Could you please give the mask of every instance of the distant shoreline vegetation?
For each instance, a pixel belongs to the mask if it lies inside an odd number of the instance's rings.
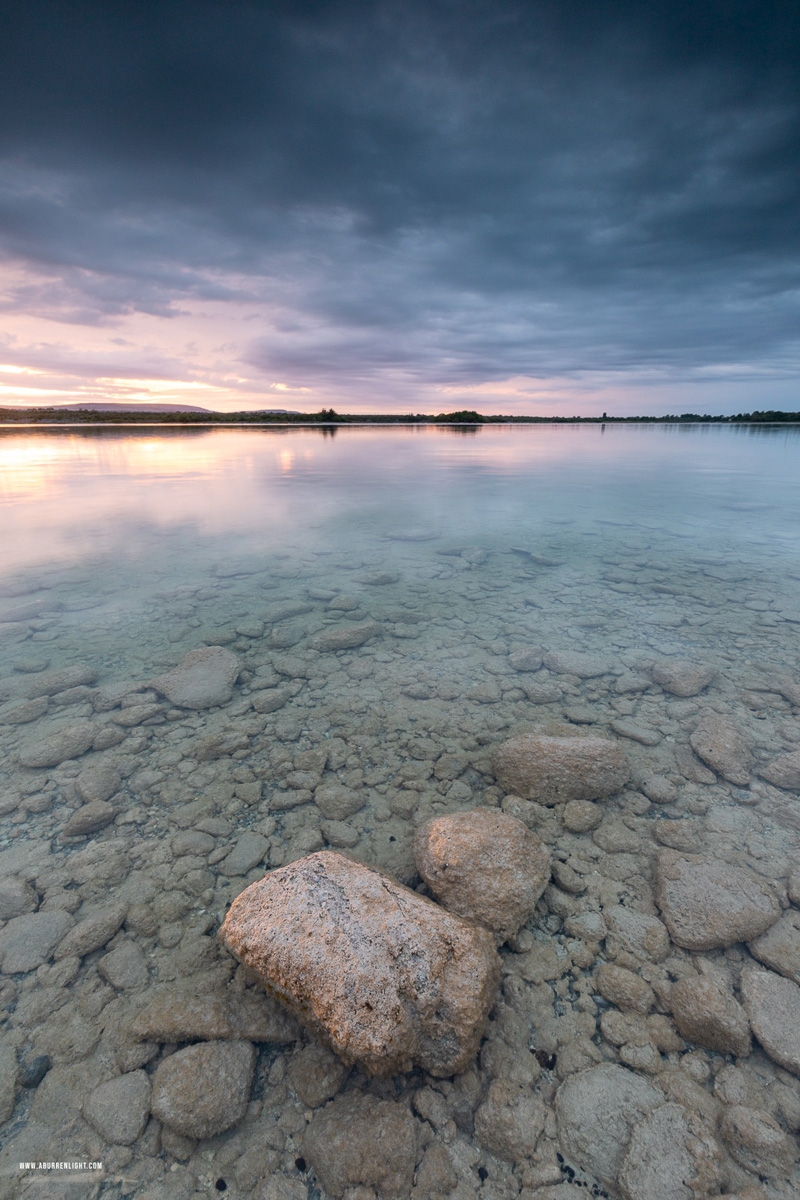
[[[681,414],[621,416],[556,416],[484,415],[470,409],[438,414],[409,413],[341,414],[331,408],[312,413],[275,413],[256,411],[224,413],[198,410],[179,412],[150,411],[146,408],[121,412],[92,409],[40,407],[22,408],[0,408],[0,424],[87,424],[240,425],[244,424],[267,425],[329,426],[377,424],[437,425],[556,424],[694,423],[751,424],[800,423],[800,412],[787,412],[771,410],[725,415],[686,413]]]

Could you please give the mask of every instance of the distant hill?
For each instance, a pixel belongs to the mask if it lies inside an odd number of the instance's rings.
[[[174,413],[211,413],[213,410],[195,406],[144,402],[138,404],[134,403],[102,402],[81,402],[71,404],[47,406],[60,411],[69,411],[74,412],[83,411],[134,412]]]

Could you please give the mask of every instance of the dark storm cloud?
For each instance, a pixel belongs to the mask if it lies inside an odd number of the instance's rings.
[[[0,76],[1,154],[5,164],[0,221],[6,253],[36,269],[6,300],[70,323],[104,323],[132,310],[166,316],[191,300],[252,300],[265,307],[244,359],[265,373],[308,385],[362,380],[464,386],[520,375],[658,371],[682,380],[710,367],[796,374],[800,251],[800,9],[782,0],[657,3],[594,0],[394,3],[97,2],[29,0],[6,15]]]

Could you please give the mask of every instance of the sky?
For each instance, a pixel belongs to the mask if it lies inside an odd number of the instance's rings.
[[[526,413],[548,415],[800,410],[800,9],[795,0],[76,0],[4,0],[0,52],[0,406],[106,401],[186,403],[224,411],[281,407],[296,411]]]

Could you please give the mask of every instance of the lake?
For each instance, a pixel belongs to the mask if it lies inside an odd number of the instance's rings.
[[[641,1178],[649,1139],[684,1138],[681,1111],[709,1126],[709,1194],[763,1183],[770,1199],[799,1194],[795,1133],[800,1126],[800,426],[596,425],[268,428],[130,426],[0,429],[0,963],[8,1021],[0,1054],[0,1107],[7,1106],[0,1176],[18,1182],[20,1160],[103,1161],[84,1194],[186,1196],[208,1189],[272,1200],[309,1196],[342,1165],[310,1160],[315,1122],[351,1093],[369,1093],[413,1118],[413,1148],[398,1146],[399,1171],[422,1172],[425,1194],[498,1200],[577,1180],[597,1195],[650,1197]],[[517,818],[552,854],[554,878],[521,929],[501,946],[502,980],[475,1066],[452,1082],[417,1069],[380,1082],[344,1068],[306,1033],[259,1041],[243,1110],[228,1131],[194,1138],[150,1114],[150,1084],[178,1046],[234,1036],[181,1010],[137,1039],[134,1021],[154,997],[263,995],[215,938],[231,900],[268,871],[329,849],[420,889],[411,839],[421,821],[481,807]],[[498,765],[497,748],[515,737],[542,737],[561,754],[585,738],[605,740],[624,756],[626,781],[605,794],[543,788]],[[594,1124],[585,1097],[602,1081],[625,1135]],[[200,698],[184,660],[199,650],[216,672]]]

